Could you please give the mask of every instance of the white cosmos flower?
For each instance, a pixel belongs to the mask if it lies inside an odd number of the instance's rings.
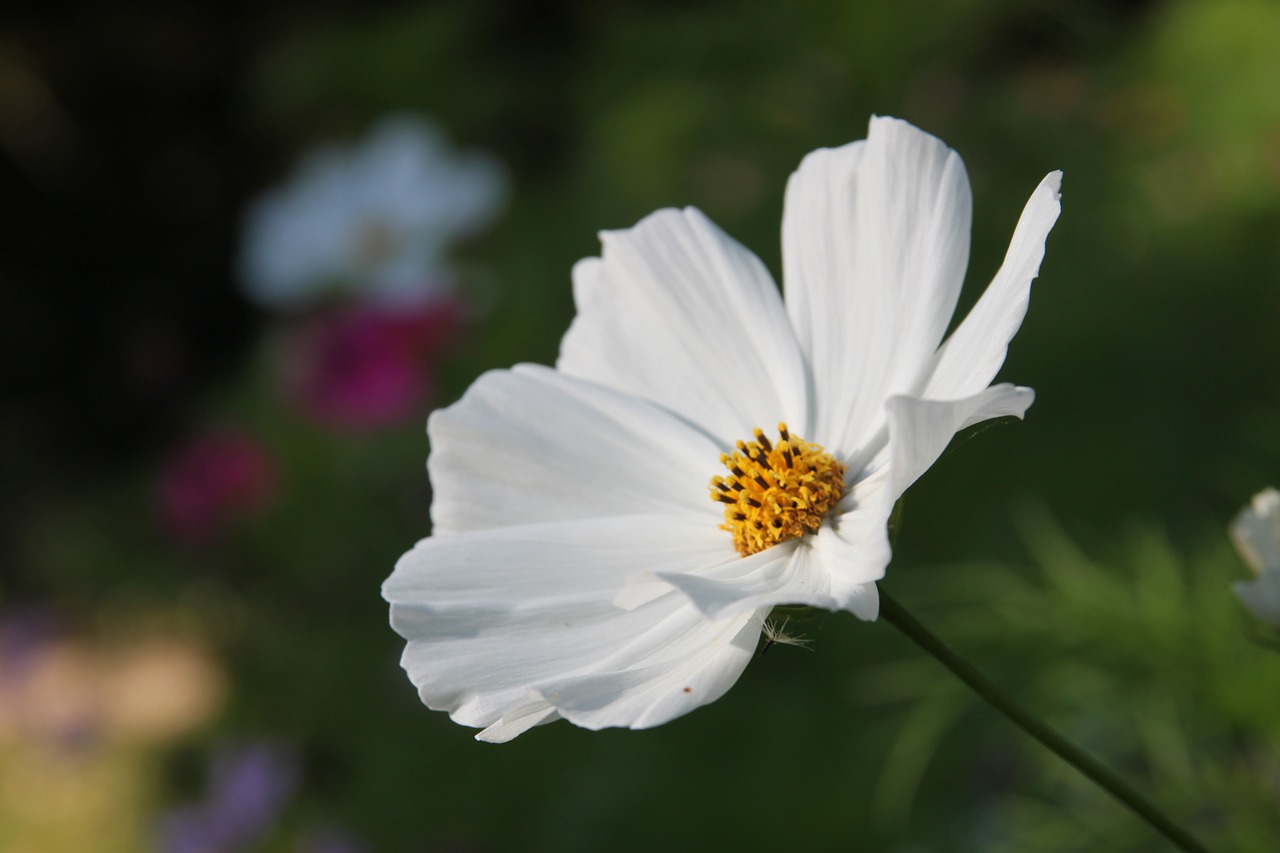
[[[788,183],[783,222],[785,302],[761,261],[694,209],[658,211],[628,230],[602,233],[603,257],[583,260],[573,269],[577,316],[563,340],[556,369],[526,364],[482,375],[458,403],[430,417],[433,534],[403,557],[383,587],[394,628],[409,641],[401,662],[427,705],[481,731],[480,740],[507,741],[534,725],[561,718],[588,728],[657,726],[721,696],[746,667],[771,606],[801,604],[877,617],[876,585],[891,557],[885,524],[899,495],[934,462],[957,431],[988,418],[1023,414],[1034,398],[1031,389],[991,383],[1024,316],[1048,232],[1059,214],[1060,172],[1046,176],[1027,203],[1003,264],[977,305],[944,343],[968,260],[971,196],[963,162],[941,141],[897,119],[872,118],[867,140],[809,154]],[[759,497],[774,508],[735,503],[729,510],[791,525],[802,502],[819,513],[811,528],[743,556],[725,505],[710,499],[717,474],[736,499]],[[759,426],[771,442],[769,458],[737,478],[720,460]],[[804,458],[822,476],[803,494]],[[793,440],[785,457],[777,423],[786,422]]]
[[[354,290],[381,300],[410,301],[432,296],[441,286],[449,243],[488,224],[497,214],[506,196],[506,178],[495,160],[481,153],[454,153],[437,127],[418,117],[399,115],[382,120],[359,145],[349,148],[330,145],[315,150],[303,160],[289,182],[257,199],[246,214],[239,267],[241,281],[254,301],[277,310],[300,307],[338,289]]]
[[[1254,581],[1233,583],[1233,590],[1245,606],[1259,618],[1280,628],[1280,493],[1269,487],[1254,496],[1250,505],[1243,510],[1231,524],[1229,531],[1237,550],[1256,576]]]

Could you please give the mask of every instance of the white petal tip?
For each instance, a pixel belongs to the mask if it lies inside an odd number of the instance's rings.
[[[1037,189],[1037,193],[1043,188],[1048,190],[1051,194],[1053,201],[1057,203],[1061,202],[1061,191],[1063,176],[1062,170],[1055,170],[1044,177]]]
[[[910,133],[933,137],[933,135],[923,130],[906,120],[892,116],[872,114],[868,123],[868,134],[877,129],[896,129],[906,131]]]
[[[872,511],[869,507],[863,510],[863,515],[870,515],[874,520],[871,532],[855,525],[854,514],[850,512],[850,539],[846,540],[830,523],[820,527],[813,544],[833,582],[832,594],[842,609],[850,609],[844,605],[860,595],[860,587],[883,578],[892,554],[884,527],[891,509],[878,508]],[[836,524],[843,524],[844,518],[836,519]],[[863,521],[862,516],[857,516],[856,521]]]
[[[878,588],[875,583],[860,584],[855,588],[849,590],[843,597],[841,608],[852,613],[862,621],[877,621],[879,612],[879,601]]]
[[[1014,386],[1012,392],[1012,399],[1009,414],[1020,419],[1024,419],[1027,411],[1035,401],[1036,395],[1034,389],[1024,386]]]

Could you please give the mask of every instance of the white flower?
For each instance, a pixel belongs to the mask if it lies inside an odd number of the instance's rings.
[[[1229,528],[1230,535],[1240,555],[1256,575],[1256,579],[1249,582],[1239,581],[1233,584],[1233,590],[1245,606],[1259,618],[1280,628],[1280,493],[1270,487],[1254,496],[1250,505],[1238,515]]]
[[[507,190],[504,174],[493,159],[478,153],[454,154],[436,127],[412,116],[395,116],[382,121],[357,148],[323,147],[306,156],[288,183],[260,197],[247,212],[239,263],[241,280],[251,298],[269,308],[286,309],[303,306],[338,288],[359,291],[376,299],[407,301],[433,295],[442,286],[446,250],[451,242],[484,226],[497,215]]]
[[[1022,415],[1034,397],[1030,388],[990,385],[1023,318],[1048,232],[1059,214],[1060,172],[1047,175],[1026,205],[1002,267],[968,317],[943,344],[967,265],[971,196],[962,160],[939,140],[899,120],[874,117],[866,140],[809,154],[788,183],[783,224],[785,303],[762,263],[693,208],[658,211],[630,230],[602,233],[603,257],[583,260],[573,269],[577,316],[563,340],[556,369],[530,365],[484,374],[456,404],[429,420],[434,533],[402,558],[383,588],[394,628],[409,641],[401,662],[427,705],[499,742],[558,717],[589,728],[657,726],[719,697],[734,683],[753,654],[764,620],[774,605],[801,604],[877,617],[877,587],[891,556],[885,525],[896,499],[935,461],[957,430],[995,416]]]

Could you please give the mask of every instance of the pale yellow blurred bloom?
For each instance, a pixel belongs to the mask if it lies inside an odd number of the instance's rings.
[[[225,678],[210,652],[196,640],[170,633],[149,633],[105,645],[82,639],[55,640],[37,647],[22,662],[0,660],[0,849],[12,853],[59,853],[72,850],[111,853],[147,849],[151,817],[156,805],[160,748],[210,721],[221,704],[226,688]]]

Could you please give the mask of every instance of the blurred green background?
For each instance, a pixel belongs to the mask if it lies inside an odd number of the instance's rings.
[[[559,722],[494,748],[417,702],[377,590],[397,557],[429,529],[422,421],[356,438],[325,431],[282,406],[269,375],[273,320],[240,297],[232,271],[241,211],[316,139],[354,139],[388,111],[429,114],[461,146],[492,151],[510,170],[512,199],[502,220],[456,252],[484,311],[441,367],[435,403],[448,404],[484,369],[552,360],[572,314],[569,268],[597,250],[597,230],[626,227],[660,206],[696,205],[778,272],[781,201],[786,178],[807,151],[863,137],[870,114],[898,115],[943,138],[964,157],[975,192],[973,250],[961,313],[996,271],[1024,200],[1048,170],[1064,170],[1063,213],[1002,377],[1037,389],[1026,423],[990,428],[950,453],[911,490],[886,588],[1011,691],[1122,772],[1216,849],[1271,850],[1280,834],[1280,656],[1264,646],[1228,589],[1246,571],[1227,545],[1224,526],[1256,490],[1280,479],[1280,286],[1280,4],[1263,0],[856,2],[435,2],[419,4],[82,4],[68,15],[0,13],[0,149],[7,210],[0,299],[2,361],[0,619],[40,613],[62,661],[46,707],[91,709],[92,736],[40,738],[0,690],[0,849],[20,851],[156,850],[158,817],[208,790],[207,762],[229,741],[268,740],[294,755],[298,783],[269,829],[246,850],[321,850],[304,839],[332,830],[352,849],[375,851],[601,850],[1162,850],[1152,833],[1010,727],[886,626],[835,614],[790,627],[813,640],[809,651],[775,647],[721,701],[655,731],[589,733]],[[251,429],[273,453],[282,476],[276,503],[200,549],[171,542],[154,522],[155,479],[170,448],[211,422]]]

